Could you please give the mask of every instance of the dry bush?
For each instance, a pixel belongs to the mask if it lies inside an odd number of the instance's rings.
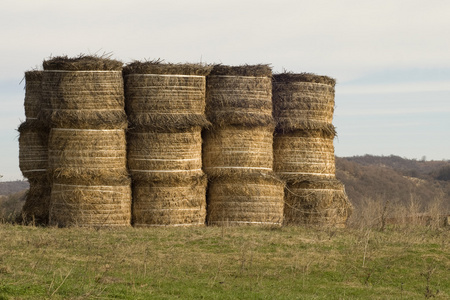
[[[370,198],[364,198],[355,207],[353,214],[348,223],[350,227],[362,229],[366,228],[378,230],[384,230],[387,226],[402,229],[412,229],[425,226],[434,229],[442,228],[445,224],[445,219],[447,214],[445,214],[445,197],[436,197],[430,200],[427,205],[423,205],[412,195],[410,195],[410,201],[406,202],[395,200],[388,200],[381,198],[374,199]]]

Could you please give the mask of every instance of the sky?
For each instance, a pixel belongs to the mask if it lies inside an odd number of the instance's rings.
[[[71,1],[49,0],[2,0],[0,15],[0,99],[1,103],[0,118],[0,181],[23,180],[18,163],[18,126],[25,120],[23,104],[24,96],[24,71],[41,68],[42,61],[51,57],[65,55],[70,57],[82,54],[100,55],[107,53],[126,64],[134,60],[151,60],[159,58],[171,63],[220,63],[229,65],[269,63],[275,73],[287,71],[298,73],[307,72],[334,77],[337,81],[335,99],[336,105],[333,123],[337,129],[338,135],[334,142],[336,155],[341,157],[370,154],[432,160],[450,160],[450,0],[384,0],[372,1],[350,0],[272,0],[229,0],[225,1],[205,0],[176,1],[170,0],[83,0]]]

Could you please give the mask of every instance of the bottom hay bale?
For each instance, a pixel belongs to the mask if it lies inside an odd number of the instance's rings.
[[[226,127],[216,127],[210,130],[204,131],[203,144],[203,169],[208,176],[217,176],[247,173],[264,172],[268,173],[273,171],[273,126],[255,127],[232,126]]]
[[[208,190],[208,225],[232,226],[239,225],[281,225],[283,220],[283,210],[284,182],[272,176],[257,174],[233,176],[218,177],[211,179]]]
[[[133,184],[133,225],[137,227],[164,226],[196,226],[205,224],[206,214],[206,176],[200,176],[194,179],[190,178],[181,181],[179,177],[173,177],[177,180],[153,181],[135,181]]]
[[[320,179],[318,180],[309,180],[288,182],[286,186],[285,197],[284,219],[285,225],[315,225],[326,226],[345,227],[346,221],[350,217],[352,210],[352,206],[345,192],[344,185],[336,179]]]
[[[44,173],[43,175],[37,178],[32,178],[28,179],[30,186],[28,191],[26,195],[26,199],[24,205],[22,209],[22,221],[26,223],[31,223],[37,225],[45,225],[48,223],[49,215],[50,196],[51,190],[51,183],[45,175]]]
[[[65,227],[68,226],[87,226],[98,227],[129,226],[131,223],[131,186],[129,181],[118,185],[95,185],[88,182],[70,184],[66,181],[55,181],[52,185],[49,224]]]

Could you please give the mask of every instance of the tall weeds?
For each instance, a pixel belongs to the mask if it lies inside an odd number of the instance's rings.
[[[348,227],[359,229],[370,229],[383,231],[387,226],[402,229],[412,229],[421,226],[426,226],[435,229],[441,228],[446,225],[446,218],[448,213],[445,208],[445,196],[443,195],[430,199],[425,205],[421,205],[412,193],[408,202],[401,202],[396,199],[391,199],[387,200],[380,197],[376,199],[370,198],[365,198],[361,200],[359,205],[355,206],[354,212],[348,222]]]

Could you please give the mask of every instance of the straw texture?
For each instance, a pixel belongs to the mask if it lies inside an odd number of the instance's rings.
[[[343,184],[334,178],[318,180],[312,177],[312,180],[296,181],[288,182],[285,193],[285,207],[284,212],[285,220],[285,224],[290,225],[314,225],[338,227],[344,227],[347,220],[350,216],[352,211],[352,206],[347,197]]]
[[[321,130],[311,131],[295,131],[282,134],[278,133],[274,135],[274,172],[278,175],[285,179],[315,176],[322,177],[335,177],[335,159],[333,141],[333,136],[325,135]]]
[[[29,120],[33,120],[37,119],[43,102],[41,90],[42,88],[42,71],[26,71],[25,74],[25,96],[24,101],[25,117]]]
[[[133,224],[137,227],[166,226],[197,226],[205,224],[206,214],[206,177],[201,176],[191,179],[192,178],[181,179],[177,177],[173,179],[169,178],[165,181],[142,181],[138,180],[133,183]]]
[[[52,127],[63,128],[94,128],[98,129],[119,128],[127,128],[127,119],[124,108],[124,97],[122,73],[118,71],[44,71],[42,85],[43,93],[43,97],[51,102],[51,119]]]
[[[205,76],[210,72],[211,67],[198,64],[167,64],[159,61],[141,62],[136,61],[124,67],[125,83],[126,109],[130,121],[133,127],[142,128],[153,131],[183,130],[198,126],[203,127],[209,125],[204,114],[205,110]]]
[[[211,75],[207,77],[206,102],[206,114],[209,120],[216,126],[240,125],[251,126],[267,126],[273,124],[272,109],[272,86],[270,77],[251,77],[231,75]]]
[[[269,176],[262,176],[257,174],[247,175],[242,174],[238,176],[224,176],[215,178],[210,182],[207,195],[208,207],[208,224],[213,225],[228,225],[232,226],[241,225],[274,225],[278,226],[282,224],[283,216],[283,211],[284,183],[276,178]]]
[[[45,173],[42,173],[40,177],[35,176],[27,178],[30,185],[29,189],[27,193],[24,205],[22,209],[22,216],[23,220],[27,223],[33,223],[36,225],[44,225],[48,224],[49,218],[50,193],[51,191],[51,181],[47,177]]]
[[[131,174],[134,179],[162,180],[167,177],[180,176],[189,177],[202,175],[202,140],[200,127],[194,127],[189,130],[178,132],[156,132],[138,131],[136,130],[128,132],[128,167]]]
[[[316,129],[324,131],[329,134],[335,134],[335,129],[332,123],[334,108],[334,87],[335,81],[325,76],[319,76],[311,74],[298,74],[298,77],[293,74],[278,74],[273,76],[273,114],[277,124],[277,129],[283,131]]]
[[[19,166],[23,176],[29,179],[45,177],[47,173],[48,163],[48,133],[37,125],[37,122],[28,120],[19,126]]]
[[[137,74],[130,74],[125,77],[126,95],[126,108],[131,124],[135,127],[139,127],[152,130],[185,129],[196,126],[205,126],[209,124],[205,116],[205,76],[177,75]]]
[[[52,185],[50,215],[50,224],[63,227],[70,226],[91,226],[100,227],[105,226],[109,227],[116,226],[129,226],[131,221],[131,190],[129,182],[122,185],[94,185],[89,182],[74,184],[61,183],[57,180],[54,180]]]
[[[203,168],[206,174],[213,176],[228,175],[238,173],[242,174],[246,173],[261,172],[271,173],[273,169],[273,150],[272,146],[273,140],[273,126],[257,127],[230,126],[228,127],[216,127],[204,133],[203,160]]]
[[[81,174],[104,177],[126,176],[126,141],[124,129],[109,130],[77,129],[53,128],[50,133],[49,142],[49,167],[54,177],[63,177],[68,178],[81,176]]]

